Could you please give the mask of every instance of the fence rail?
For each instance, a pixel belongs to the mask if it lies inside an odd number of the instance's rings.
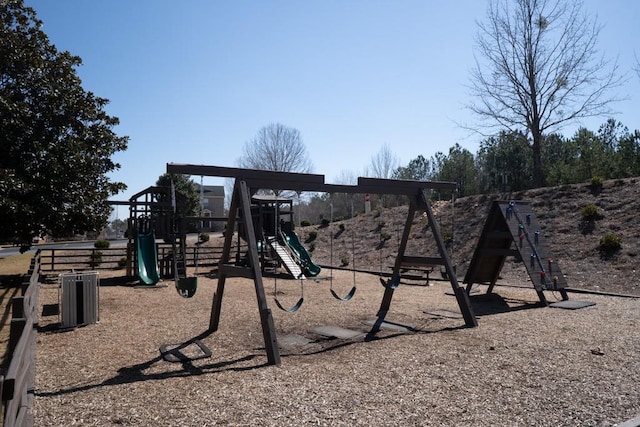
[[[4,412],[3,419],[5,427],[34,425],[31,410],[33,399],[33,389],[35,378],[35,365],[37,314],[39,290],[41,252],[37,251],[32,260],[26,281],[21,286],[22,295],[12,298],[12,315],[8,348],[9,362],[6,374],[0,377],[0,396],[2,400]]]
[[[85,249],[68,248],[60,249],[41,249],[41,269],[43,273],[55,273],[76,270],[101,270],[122,268],[126,265],[127,247],[97,249],[93,248]],[[222,249],[213,247],[187,247],[185,257],[188,267],[193,267],[197,264],[203,267],[217,265],[221,256]],[[172,248],[166,245],[158,245],[158,259],[160,263],[171,258]]]

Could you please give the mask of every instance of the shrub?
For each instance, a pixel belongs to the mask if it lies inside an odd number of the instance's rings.
[[[380,237],[382,241],[386,241],[391,239],[391,234],[387,232],[381,232],[380,235]]]
[[[350,262],[350,261],[349,257],[346,255],[342,255],[341,258],[341,266],[344,267],[348,266]]]
[[[314,242],[312,242],[311,244],[310,242],[308,249],[310,253],[314,251],[316,248],[316,246]]]
[[[311,224],[311,223],[308,219],[304,219],[303,221],[302,219],[300,225],[304,227],[312,225]]]
[[[100,239],[101,240],[96,240],[94,244],[94,247],[98,249],[106,249],[110,247],[110,243],[108,240]]]
[[[318,234],[319,233],[315,230],[313,230],[308,232],[308,240],[311,241],[316,239]]]
[[[209,241],[210,240],[210,236],[208,233],[202,232],[204,233],[200,233],[198,237],[199,242],[204,243]]]
[[[453,236],[451,232],[450,231],[446,231],[442,233],[443,242],[446,244],[451,244],[453,241]]]
[[[339,230],[342,232],[344,232],[346,227],[345,228],[345,224],[344,223],[340,223],[339,226]]]
[[[321,225],[322,227],[326,227],[330,224],[330,220],[327,218],[323,218],[321,221]]]
[[[118,260],[117,264],[119,268],[123,268],[125,267],[127,263],[127,258],[125,257],[123,257]]]
[[[582,217],[583,220],[588,221],[593,221],[599,218],[600,216],[598,212],[598,208],[595,204],[591,203],[586,205],[580,209],[580,213]]]
[[[594,188],[602,188],[603,184],[603,178],[599,176],[593,176],[591,179],[590,185]]]
[[[606,233],[601,237],[600,242],[599,249],[604,252],[611,253],[616,251],[620,249],[622,245],[622,238],[616,234],[610,233]]]
[[[102,263],[102,252],[98,250],[94,251],[91,252],[89,259],[89,265],[92,269],[96,267]]]

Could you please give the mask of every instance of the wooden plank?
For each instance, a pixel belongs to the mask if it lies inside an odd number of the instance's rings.
[[[406,268],[411,267],[430,267],[441,266],[445,265],[445,260],[441,258],[433,257],[406,256],[405,256],[401,260],[401,266]]]
[[[231,264],[221,264],[218,269],[219,274],[223,274],[228,277],[239,277],[252,279],[254,278],[253,271],[251,268],[233,265]]]

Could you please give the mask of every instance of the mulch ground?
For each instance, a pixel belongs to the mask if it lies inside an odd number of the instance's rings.
[[[37,372],[34,407],[36,426],[100,425],[208,426],[217,425],[368,425],[484,426],[501,425],[544,426],[611,426],[640,414],[640,335],[640,299],[571,294],[572,299],[593,301],[597,305],[575,311],[537,306],[537,294],[525,282],[509,282],[524,288],[498,286],[494,295],[475,294],[471,298],[479,320],[478,328],[466,328],[447,282],[404,282],[396,291],[387,320],[414,326],[414,330],[383,330],[369,341],[367,321],[375,318],[384,291],[375,274],[356,274],[357,293],[350,302],[337,301],[329,293],[330,284],[339,294],[346,294],[354,283],[351,272],[334,272],[332,284],[327,270],[319,280],[306,280],[303,287],[305,302],[299,311],[291,315],[277,309],[272,299],[277,284],[279,301],[292,306],[301,295],[299,281],[265,279],[268,303],[272,310],[282,358],[281,366],[268,366],[252,280],[228,278],[219,330],[200,340],[213,354],[194,361],[166,361],[159,352],[160,346],[186,344],[183,353],[194,358],[202,355],[201,349],[190,342],[207,329],[216,278],[200,276],[198,292],[192,299],[181,299],[170,282],[154,289],[141,289],[128,285],[100,286],[100,323],[68,330],[58,329],[58,315],[41,316],[37,348]],[[350,338],[331,338],[315,333],[318,326],[340,327],[355,332]],[[40,301],[42,307],[57,303],[58,287],[43,284]],[[558,296],[548,292],[547,297],[551,302]],[[103,285],[110,282],[104,274]]]

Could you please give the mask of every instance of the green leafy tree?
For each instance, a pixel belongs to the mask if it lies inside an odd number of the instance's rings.
[[[565,124],[582,118],[611,114],[610,104],[620,99],[608,94],[622,83],[623,78],[618,76],[618,65],[607,61],[597,50],[597,41],[601,27],[589,18],[582,10],[582,1],[575,0],[491,0],[489,6],[486,22],[479,24],[476,66],[471,74],[471,93],[476,101],[467,106],[481,120],[483,129],[525,129],[531,138],[534,187],[543,186],[542,152],[545,134],[561,128]]]
[[[522,132],[515,131],[513,132],[500,132],[498,136],[489,138],[481,142],[476,160],[478,173],[479,191],[484,192],[518,191],[531,188],[532,184],[531,150],[526,137]]]
[[[392,177],[395,179],[414,180],[427,181],[431,179],[433,173],[431,161],[419,154],[415,159],[413,159],[405,166],[398,167],[393,173]]]
[[[201,211],[199,186],[187,175],[177,174],[171,174],[165,173],[158,178],[156,182],[156,186],[171,187],[173,181],[174,188],[176,192],[184,196],[185,200],[182,214],[189,216],[199,216]]]
[[[579,182],[577,167],[579,156],[577,147],[575,143],[572,139],[567,139],[559,134],[551,134],[545,136],[542,153],[543,159],[543,168],[546,184],[551,186],[558,185],[562,185]]]
[[[439,181],[448,181],[457,183],[458,195],[463,196],[471,195],[476,193],[476,173],[474,157],[470,151],[461,147],[457,142],[454,147],[450,148],[449,153],[447,156],[440,152],[436,153],[432,161],[436,170],[435,179]]]
[[[124,183],[110,181],[107,174],[121,167],[111,159],[113,153],[127,149],[128,137],[118,137],[113,130],[119,120],[107,114],[104,109],[109,101],[83,89],[75,69],[81,65],[81,59],[65,51],[58,51],[41,29],[42,24],[33,9],[25,6],[22,0],[5,0],[0,3],[0,144],[2,148],[0,159],[0,241],[23,242],[26,248],[33,237],[47,233],[54,235],[70,235],[99,230],[106,226],[111,209],[106,202],[109,197],[126,188]]]

